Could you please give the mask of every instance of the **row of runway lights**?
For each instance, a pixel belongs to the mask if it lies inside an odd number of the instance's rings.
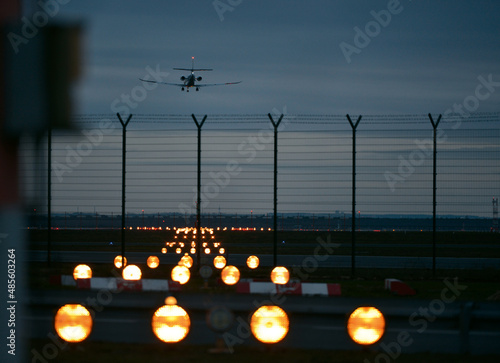
[[[165,299],[165,304],[156,310],[151,321],[152,331],[158,339],[166,343],[177,343],[184,339],[189,332],[191,323],[189,315],[182,307],[178,306],[175,298],[170,296]],[[288,316],[282,308],[274,305],[265,305],[258,308],[251,316],[250,327],[253,335],[259,342],[271,344],[277,343],[285,337],[289,330],[289,321]],[[363,346],[371,345],[379,341],[385,331],[385,319],[383,315],[376,307],[359,307],[350,314],[347,323],[347,331],[351,339],[356,343]],[[55,329],[60,338],[71,343],[77,343],[83,341],[91,334],[93,322],[90,312],[83,306],[79,304],[66,304],[59,309],[55,316]],[[232,313],[224,308],[227,313],[232,325]],[[228,330],[230,325],[223,329]]]
[[[226,260],[224,256],[216,256],[213,261],[214,267],[221,270],[221,278],[224,283],[228,285],[234,285],[239,281],[240,277],[239,269],[235,266],[231,265],[226,265]],[[177,266],[172,269],[171,274],[172,280],[184,285],[189,281],[191,274],[190,269],[193,265],[193,258],[186,253],[180,260]],[[122,271],[122,278],[129,281],[140,280],[142,276],[142,271],[138,266],[133,264],[127,265],[127,259],[119,255],[114,258],[114,264],[116,268],[121,268],[123,262],[125,266]],[[288,283],[290,275],[288,269],[282,266],[277,266],[271,272],[271,281],[276,284],[284,284]],[[73,271],[73,276],[75,280],[82,279],[88,279],[92,278],[92,270],[87,264],[78,264]],[[247,258],[247,266],[251,269],[256,269],[260,262],[257,256],[252,255]],[[147,260],[148,267],[153,269],[159,267],[159,258],[156,256],[149,256]]]
[[[165,305],[159,308],[154,314],[151,322],[154,334],[162,341],[169,343],[174,343],[183,340],[189,332],[190,324],[190,317],[183,308],[177,305],[177,301],[172,297],[168,297],[165,301]],[[288,332],[289,322],[287,314],[282,308],[272,305],[265,305],[256,310],[252,315],[250,325],[252,333],[256,339],[264,343],[276,343],[282,340]],[[376,343],[382,336],[385,330],[385,319],[381,312],[374,307],[358,307],[350,316],[347,323],[347,331],[352,340],[361,345],[370,345]],[[55,326],[57,332],[61,338],[69,342],[79,342],[85,340],[92,330],[92,319],[88,310],[80,304],[69,304],[60,308],[56,315]],[[190,273],[188,266],[192,267],[193,259],[186,254],[172,271],[172,279],[182,284],[186,283],[189,279]],[[234,266],[225,266],[221,273],[221,278],[224,283],[231,285],[238,283],[240,275],[239,270]],[[285,267],[279,266],[271,272],[271,280],[276,284],[286,284],[289,279],[289,272]],[[141,276],[140,268],[135,265],[128,265],[123,270],[123,278],[127,280],[140,280]],[[92,277],[92,271],[88,265],[79,265],[75,267],[73,275],[75,279],[87,279]],[[247,265],[251,268],[256,268],[260,264],[257,256],[248,256]],[[155,268],[160,263],[156,256],[149,256],[148,261],[148,267]],[[114,261],[116,267],[121,268],[122,256],[117,256]]]

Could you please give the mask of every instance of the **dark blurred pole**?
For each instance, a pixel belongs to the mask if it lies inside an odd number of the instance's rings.
[[[352,222],[351,241],[352,245],[351,260],[351,272],[352,276],[355,276],[355,267],[356,245],[356,231],[355,233],[356,225],[356,207],[356,145],[356,130],[359,123],[362,117],[361,114],[357,119],[356,123],[353,123],[348,113],[346,116],[351,126],[352,130]]]
[[[48,132],[47,147],[47,160],[48,158],[47,165],[47,226],[48,224],[47,231],[47,263],[50,268],[51,265],[51,235],[52,225],[51,206],[52,202],[51,195],[51,181],[52,159],[52,128],[49,124]]]
[[[280,117],[276,123],[269,112],[268,116],[274,128],[274,191],[273,208],[274,212],[273,227],[273,266],[276,267],[277,265],[277,168],[278,146],[278,128],[284,116],[282,113]]]
[[[205,115],[200,123],[199,123],[194,114],[191,115],[196,125],[198,130],[197,137],[197,146],[198,144],[197,153],[197,200],[196,207],[197,215],[196,220],[197,242],[197,269],[199,270],[201,263],[201,248],[202,244],[201,239],[201,193],[201,130],[204,123],[206,121],[207,115]]]
[[[125,213],[126,209],[126,165],[126,128],[132,117],[132,114],[130,114],[125,122],[124,122],[119,113],[116,114],[122,126],[122,199],[121,222],[121,242],[122,270],[125,266],[125,248],[126,238],[125,234],[126,226],[126,217]]]
[[[436,271],[436,200],[437,184],[436,186],[437,178],[437,128],[442,117],[441,113],[435,123],[430,113],[428,115],[433,128],[433,220],[432,243],[432,271],[433,277],[435,277]]]

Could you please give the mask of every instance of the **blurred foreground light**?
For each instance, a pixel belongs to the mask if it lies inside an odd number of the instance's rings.
[[[92,277],[92,272],[91,268],[88,265],[82,264],[75,266],[73,273],[73,276],[75,280],[80,279],[88,279]]]
[[[179,282],[180,284],[184,284],[188,282],[190,278],[190,271],[186,266],[182,265],[177,265],[172,269],[171,276],[172,280],[175,281]]]
[[[168,343],[175,343],[180,341],[186,337],[190,328],[190,320],[189,316],[185,310],[176,304],[177,302],[175,298],[168,297],[166,300],[167,305],[160,307],[154,314],[152,321],[152,329],[155,335],[162,341]]]
[[[289,280],[289,272],[286,268],[281,266],[277,266],[272,270],[271,275],[271,279],[273,283],[278,284],[286,284]]]
[[[277,306],[262,306],[254,312],[251,318],[251,322],[250,324],[252,333],[255,337],[255,338],[264,343],[275,343],[280,341],[287,335],[289,328],[289,320],[287,315],[284,310]]]
[[[72,343],[80,342],[86,339],[92,330],[92,318],[89,311],[84,306],[77,304],[68,304],[61,307],[56,314],[54,324],[57,334],[64,340],[68,342],[74,342]]]
[[[188,255],[188,253],[185,253],[185,254],[180,260],[179,264],[184,266],[188,268],[191,268],[193,265],[193,258]]]
[[[135,265],[128,265],[123,269],[122,274],[122,276],[124,280],[140,280],[142,275],[142,273],[139,267]]]
[[[216,256],[213,261],[214,265],[215,268],[220,269],[224,268],[226,265],[226,260],[224,256]]]
[[[240,276],[240,272],[239,271],[235,266],[229,265],[224,268],[221,273],[221,278],[224,283],[228,285],[232,285],[236,284],[239,280]]]
[[[160,262],[158,257],[156,256],[149,256],[147,260],[147,265],[148,267],[153,269],[158,267]]]
[[[247,265],[250,269],[254,269],[258,267],[259,265],[259,258],[256,256],[252,255],[248,257],[246,263],[247,261]]]
[[[114,260],[114,264],[116,268],[120,268],[124,265],[127,265],[127,261],[126,257],[122,259],[122,257],[121,255],[117,255]],[[123,260],[123,265],[122,263]]]
[[[348,320],[347,327],[348,333],[353,341],[361,345],[368,345],[373,344],[381,338],[385,330],[385,320],[383,315],[376,307],[359,307],[351,314]]]

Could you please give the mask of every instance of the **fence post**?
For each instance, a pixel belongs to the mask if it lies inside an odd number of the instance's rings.
[[[356,205],[356,129],[362,117],[361,114],[355,123],[353,123],[348,113],[346,116],[352,129],[352,221],[351,242],[352,246],[351,259],[351,272],[352,276],[355,276],[355,267],[356,245],[356,237],[355,233],[356,225],[356,213],[355,209]]]
[[[197,151],[197,198],[196,209],[197,215],[196,219],[197,241],[197,246],[196,250],[197,256],[197,268],[199,271],[201,260],[201,248],[202,244],[201,239],[201,202],[201,129],[207,117],[207,115],[204,116],[201,122],[198,121],[193,113],[192,117],[196,125],[198,130],[197,137],[198,150]]]
[[[436,194],[437,184],[436,186],[437,178],[437,128],[440,122],[442,116],[441,113],[435,123],[433,119],[430,113],[428,115],[433,128],[433,219],[432,242],[432,273],[434,278],[436,274]]]
[[[267,114],[274,128],[274,191],[273,208],[274,212],[273,227],[273,267],[277,266],[277,166],[278,148],[277,150],[278,144],[278,128],[284,116],[282,113],[277,122],[274,121],[270,113]]]
[[[130,114],[125,122],[122,119],[119,113],[116,114],[122,126],[122,200],[121,223],[121,242],[122,270],[125,266],[125,247],[126,239],[125,241],[126,219],[125,211],[126,195],[126,178],[125,180],[126,174],[126,128],[128,124],[132,117],[132,114]]]

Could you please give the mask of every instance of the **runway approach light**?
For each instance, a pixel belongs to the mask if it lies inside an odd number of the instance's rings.
[[[272,270],[271,275],[271,281],[276,284],[286,284],[289,280],[289,272],[286,268],[281,266],[277,266]]]
[[[55,329],[60,338],[68,342],[75,343],[85,340],[91,332],[92,328],[92,318],[89,311],[84,306],[77,304],[66,304],[59,309],[56,314],[54,323]]]
[[[349,317],[347,325],[348,334],[355,343],[362,345],[370,345],[375,343],[383,336],[385,329],[385,320],[383,315],[376,307],[359,307]]]
[[[158,267],[160,262],[158,257],[156,256],[149,256],[147,260],[147,263],[148,267],[153,269]]]
[[[227,285],[232,285],[236,284],[239,280],[240,276],[240,273],[237,267],[230,265],[224,268],[221,273],[221,278],[223,282]]]
[[[172,269],[171,273],[171,277],[173,281],[176,281],[180,283],[180,284],[184,284],[188,282],[190,278],[190,271],[186,266],[182,265],[177,265]]]
[[[250,324],[252,333],[256,339],[264,343],[276,343],[282,340],[288,332],[289,328],[289,320],[285,311],[277,306],[262,306],[253,313]]]
[[[122,274],[122,276],[124,280],[140,280],[142,275],[142,273],[139,267],[135,265],[128,265],[123,269]]]
[[[182,265],[188,268],[191,268],[193,265],[193,261],[192,257],[187,254],[189,253],[185,253],[185,255],[180,259],[179,264],[180,265]]]
[[[87,265],[83,264],[80,264],[75,267],[73,272],[73,276],[75,280],[80,279],[90,279],[92,276],[92,272],[91,268]]]
[[[117,255],[114,260],[114,266],[117,268],[121,268],[122,266],[122,259],[123,261],[123,265],[127,266],[127,259],[125,258],[123,258],[123,260],[121,255]]]
[[[219,269],[223,269],[226,265],[226,260],[224,256],[216,256],[213,261],[214,265],[215,268]]]
[[[260,262],[258,257],[253,255],[252,255],[248,257],[246,262],[248,267],[251,269],[256,269],[259,265]]]
[[[167,252],[167,250],[164,246],[161,251],[163,253],[161,254],[166,254]]]
[[[186,337],[190,328],[190,318],[186,311],[181,307],[177,305],[177,300],[173,297],[169,297],[165,300],[166,304],[158,309],[154,314],[152,320],[152,329],[157,338],[166,343],[175,343],[180,341]]]

